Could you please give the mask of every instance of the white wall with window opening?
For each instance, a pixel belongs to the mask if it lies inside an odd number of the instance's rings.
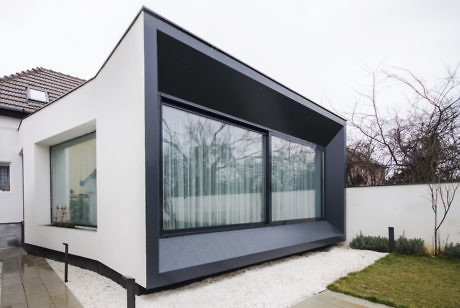
[[[22,191],[23,191],[22,182],[22,164],[21,149],[18,130],[20,123],[20,119],[0,115],[0,223],[18,223],[23,220]]]

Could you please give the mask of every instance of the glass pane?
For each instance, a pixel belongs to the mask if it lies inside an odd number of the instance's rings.
[[[55,223],[68,223],[82,225],[97,226],[96,161],[96,145],[95,132],[85,136],[51,147],[51,179],[52,201],[52,221]]]
[[[9,169],[10,168],[9,165],[0,165],[0,191],[9,191],[10,189]]]
[[[322,216],[322,159],[323,155],[322,151],[309,146],[289,141],[272,136],[272,220],[277,221],[318,217]]]
[[[37,90],[31,89],[29,89],[29,99],[43,102],[47,102],[48,101],[47,97],[47,93],[44,91]]]
[[[163,226],[164,230],[259,222],[263,221],[264,217],[263,142],[262,134],[251,131],[208,118],[163,105],[162,143],[163,151]]]

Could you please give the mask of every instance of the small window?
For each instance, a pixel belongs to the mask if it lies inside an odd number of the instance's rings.
[[[10,168],[9,163],[0,163],[0,191],[10,191]]]
[[[48,103],[49,101],[49,97],[47,91],[38,90],[30,88],[28,88],[27,95],[28,95],[28,99],[30,100]]]

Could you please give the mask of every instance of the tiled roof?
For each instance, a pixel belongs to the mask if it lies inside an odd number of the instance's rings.
[[[0,109],[7,109],[21,112],[30,113],[43,107],[48,104],[43,102],[28,100],[27,95],[27,87],[48,92],[49,102],[53,101],[85,82],[85,80],[43,68],[38,67],[33,69],[14,74],[0,78]]]

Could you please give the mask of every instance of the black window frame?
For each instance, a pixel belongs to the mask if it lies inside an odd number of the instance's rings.
[[[53,225],[53,215],[52,210],[53,212],[52,195],[53,194],[52,187],[52,171],[51,152],[53,147],[58,146],[65,143],[74,141],[75,140],[89,135],[94,134],[94,139],[95,137],[97,143],[97,137],[96,130],[95,130],[88,133],[69,139],[49,146],[49,155],[50,183],[50,225]],[[71,223],[75,226],[78,227],[82,227],[91,228],[97,230],[97,222],[96,225],[86,224],[77,224]],[[96,173],[97,171],[97,158],[96,160]],[[96,193],[97,191],[97,181],[96,183]],[[97,202],[96,204],[96,212],[97,210]],[[96,159],[97,157],[97,151],[96,153]],[[96,147],[96,152],[97,150],[97,145]],[[69,206],[69,211],[70,209],[70,204]]]
[[[300,139],[299,138],[282,133],[274,131],[270,135],[270,145],[271,143],[271,138],[276,137],[291,142],[310,147],[314,149],[314,150],[319,149],[321,152],[321,193],[321,213],[319,217],[311,218],[292,219],[286,220],[274,221],[270,221],[270,225],[283,225],[291,223],[299,223],[309,221],[325,220],[325,211],[324,204],[325,206],[324,197],[324,188],[325,178],[324,158],[325,149],[323,146],[315,144],[311,142]],[[271,172],[271,148],[270,146],[270,172]],[[272,174],[270,173],[270,182],[271,180]],[[270,196],[272,191],[270,185]],[[271,202],[270,204],[270,212],[271,210]]]
[[[262,134],[264,155],[263,155],[265,167],[263,171],[264,177],[264,202],[263,207],[265,210],[263,222],[235,224],[212,226],[167,230],[163,230],[163,155],[159,156],[160,163],[159,174],[160,178],[159,185],[160,200],[159,219],[159,234],[160,238],[164,238],[205,233],[274,226],[327,220],[325,214],[324,181],[324,157],[325,149],[323,146],[312,143],[248,121],[200,105],[165,93],[159,92],[159,117],[161,122],[159,152],[163,153],[163,135],[162,131],[163,113],[163,106],[171,107],[203,117],[218,121]],[[271,184],[272,173],[271,168],[272,163],[271,156],[271,141],[273,136],[321,150],[322,154],[321,187],[321,216],[317,217],[296,219],[277,221],[272,221],[271,202],[272,189]]]

